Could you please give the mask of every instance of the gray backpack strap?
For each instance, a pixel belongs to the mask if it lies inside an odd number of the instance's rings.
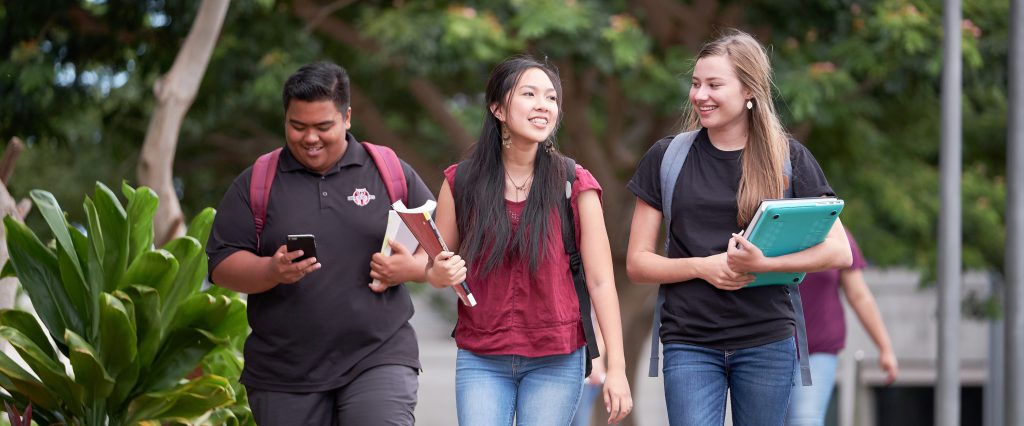
[[[787,185],[784,191],[783,198],[794,198],[793,185],[793,175],[792,164],[791,160],[788,156],[784,161],[784,174],[787,179]]]
[[[797,283],[790,285],[790,298],[794,309],[796,324],[796,335],[798,347],[798,355],[801,378],[802,386],[811,386],[812,382],[809,364],[809,352],[808,348],[806,326],[800,292]],[[791,160],[787,157],[784,162],[784,173],[789,183],[784,191],[784,198],[791,198],[794,196],[793,187],[793,173]]]
[[[662,207],[663,220],[665,224],[666,232],[664,253],[667,257],[671,234],[671,214],[674,191],[683,165],[699,131],[679,133],[670,143],[662,159],[659,176],[661,185]],[[651,332],[651,349],[650,354],[649,377],[657,377],[660,357],[660,340],[661,312],[665,298],[663,286],[659,286],[656,302],[654,309]]]
[[[812,381],[809,363],[809,357],[806,327],[800,292],[797,284],[791,284],[789,293],[791,301],[793,305],[795,314],[799,364],[802,384],[804,386],[812,386]]]

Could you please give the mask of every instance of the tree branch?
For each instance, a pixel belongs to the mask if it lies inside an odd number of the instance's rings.
[[[228,7],[228,0],[203,0],[196,18],[169,72],[154,83],[154,93],[157,103],[146,134],[139,160],[138,175],[140,184],[148,186],[156,192],[160,200],[154,221],[154,236],[167,239],[155,241],[157,246],[163,245],[167,240],[184,234],[184,219],[173,184],[173,162],[181,124],[196,95],[221,29]]]
[[[685,6],[673,1],[653,0],[635,0],[633,9],[645,12],[643,14],[646,29],[648,28],[656,43],[661,48],[665,48],[676,42],[677,23],[685,20]]]
[[[614,171],[605,157],[606,150],[600,145],[591,128],[588,118],[592,91],[587,87],[593,84],[587,81],[596,79],[597,70],[593,68],[585,69],[581,75],[577,74],[572,63],[568,61],[562,61],[559,66],[565,101],[562,108],[562,114],[565,126],[577,157],[584,166],[601,182],[613,182],[617,180]],[[617,199],[618,186],[603,187],[606,198]]]
[[[353,119],[366,133],[370,142],[387,146],[393,149],[399,157],[410,165],[420,176],[432,191],[440,186],[442,179],[442,174],[438,167],[421,156],[404,142],[403,138],[394,132],[387,124],[383,115],[372,101],[356,87],[351,87],[352,99]]]
[[[670,0],[633,0],[634,8],[644,12],[644,28],[650,28],[658,47],[664,49],[674,45],[685,45],[689,51],[695,51],[710,37],[717,28],[732,26],[738,26],[738,20],[733,19],[733,15],[726,16],[724,22],[719,15],[720,0],[694,0],[688,4]]]
[[[456,144],[460,150],[465,150],[471,147],[475,141],[458,120],[448,112],[448,108],[444,103],[445,96],[436,86],[426,79],[421,77],[415,77],[410,80],[410,91],[424,108],[428,114],[442,129],[452,142]]]
[[[446,96],[431,82],[425,78],[417,76],[412,76],[409,81],[410,92],[427,113],[453,143],[461,150],[469,148],[475,141],[463,126],[449,111],[443,100]],[[322,9],[309,0],[297,0],[294,4],[293,9],[297,15],[308,21],[307,29],[315,29],[340,43],[348,45],[367,54],[376,54],[381,50],[376,43],[363,37],[343,20],[322,14]],[[394,68],[403,68],[402,60],[388,60],[388,65]]]
[[[14,170],[14,165],[21,153],[24,149],[24,145],[18,137],[12,137],[5,149],[2,159],[0,159],[0,181],[4,184],[9,183]]]
[[[324,19],[332,14],[353,3],[354,3],[354,0],[337,0],[319,9],[308,21],[307,25],[304,27],[303,32],[307,33],[311,33],[313,29],[319,26]]]
[[[628,101],[624,95],[619,79],[614,76],[608,76],[605,81],[606,109],[605,116],[608,124],[605,134],[607,150],[606,154],[617,170],[631,170],[635,167],[637,160],[636,153],[629,149],[629,145],[625,138],[625,124],[627,119],[626,112],[643,107],[639,105]],[[641,114],[642,118],[650,119]]]

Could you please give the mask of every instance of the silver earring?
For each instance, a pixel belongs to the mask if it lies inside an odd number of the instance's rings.
[[[746,103],[746,107],[749,111],[750,110],[753,108],[753,104],[752,100],[748,100]]]

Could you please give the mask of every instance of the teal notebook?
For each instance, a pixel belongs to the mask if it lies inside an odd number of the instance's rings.
[[[818,244],[824,240],[844,206],[843,200],[833,197],[817,197],[813,198],[796,198],[763,200],[743,235],[763,252],[766,257],[774,257],[801,251]],[[754,274],[757,279],[746,287],[753,287],[766,285],[799,284],[804,279],[805,272],[770,272]]]

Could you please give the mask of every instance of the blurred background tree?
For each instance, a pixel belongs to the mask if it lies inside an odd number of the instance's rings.
[[[524,52],[558,65],[565,89],[559,147],[593,172],[604,187],[604,205],[616,261],[631,363],[636,361],[649,323],[652,289],[627,284],[623,262],[634,197],[624,188],[639,158],[654,141],[677,131],[695,50],[721,28],[736,27],[752,32],[770,48],[776,75],[778,105],[791,132],[811,149],[848,207],[843,218],[875,265],[903,265],[923,270],[926,284],[934,274],[938,196],[939,95],[941,64],[941,10],[935,2],[920,0],[689,0],[446,1],[238,0],[232,3],[197,98],[182,127],[175,164],[175,186],[187,217],[218,202],[229,182],[259,154],[282,144],[281,84],[300,64],[319,59],[331,59],[349,69],[353,84],[353,131],[359,138],[391,146],[437,189],[443,167],[458,160],[477,135],[483,113],[482,90],[490,68],[507,56]],[[65,204],[75,200],[97,180],[114,184],[122,179],[135,180],[135,164],[153,106],[152,84],[170,66],[197,10],[198,0],[38,0],[0,3],[0,137],[20,136],[29,146],[9,187],[17,197],[31,188],[48,188]],[[963,1],[964,90],[964,267],[1002,271],[1005,186],[1006,71],[1009,3],[1001,0]]]

